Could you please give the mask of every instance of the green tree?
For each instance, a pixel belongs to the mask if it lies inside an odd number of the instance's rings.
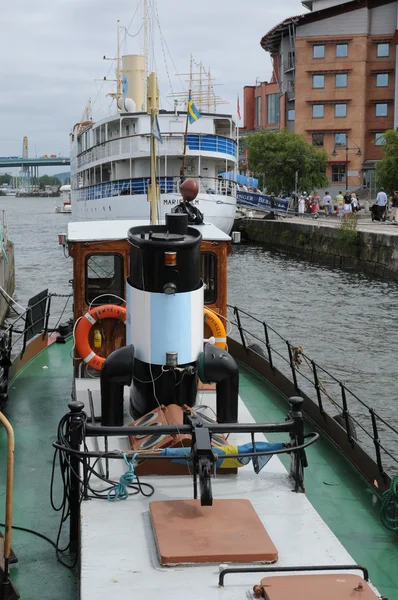
[[[0,185],[6,184],[9,185],[12,179],[12,176],[8,174],[4,174],[0,175]]]
[[[328,156],[325,151],[319,150],[308,144],[303,136],[286,130],[279,132],[261,131],[246,137],[249,151],[249,168],[259,176],[264,175],[264,184],[269,192],[289,194],[295,190],[296,172],[298,176],[298,191],[311,191],[317,188],[328,186],[328,180],[325,173]]]
[[[376,164],[376,184],[378,188],[383,188],[388,194],[392,195],[394,191],[398,189],[398,133],[394,130],[389,130],[384,133],[385,144],[383,147],[381,161]]]
[[[61,186],[61,181],[56,177],[51,177],[47,175],[44,175],[40,177],[38,181],[40,190],[41,189],[45,189],[45,186],[49,185],[50,186]]]

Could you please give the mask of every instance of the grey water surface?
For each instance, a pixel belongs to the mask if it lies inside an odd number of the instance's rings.
[[[398,314],[398,284],[355,272],[345,271],[306,261],[279,251],[273,251],[258,245],[233,246],[233,253],[229,260],[228,301],[265,321],[293,344],[303,346],[305,353],[329,370],[366,402],[377,409],[388,422],[398,426],[398,362],[395,356],[397,342]],[[24,198],[0,197],[0,205],[7,213],[9,237],[15,245],[16,283],[15,299],[24,307],[31,296],[46,288],[51,292],[66,294],[71,292],[72,258],[64,258],[63,249],[58,244],[58,233],[65,233],[72,215],[54,213],[56,198]],[[65,299],[53,298],[54,324],[65,303]],[[71,316],[71,300],[64,316]]]

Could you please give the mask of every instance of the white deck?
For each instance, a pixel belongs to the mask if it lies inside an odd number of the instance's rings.
[[[219,565],[208,565],[165,568],[159,564],[149,513],[149,502],[154,500],[189,499],[193,497],[191,477],[142,477],[156,488],[153,497],[134,496],[126,500],[112,503],[102,500],[93,500],[81,503],[81,600],[108,600],[112,598],[157,598],[179,600],[243,600],[252,596],[252,585],[259,583],[264,573],[226,575],[225,588],[218,588]],[[315,510],[305,495],[292,493],[292,484],[279,458],[273,457],[259,475],[255,475],[251,464],[240,469],[237,475],[220,476],[212,480],[213,498],[249,498],[279,552],[278,566],[354,564],[353,560]],[[77,387],[79,400],[84,400],[87,387],[99,387],[97,381],[80,380]],[[110,468],[112,477],[117,479],[125,470],[123,461],[113,460]],[[253,422],[252,416],[240,400],[239,411],[239,422]],[[215,399],[213,392],[201,392],[198,399],[200,404],[212,405]],[[128,448],[127,439],[110,438],[109,448]],[[251,440],[248,434],[230,435],[230,443],[243,443]],[[94,397],[94,402],[98,403],[98,392]],[[132,419],[126,416],[126,423]],[[280,440],[286,440],[286,433]]]
[[[68,231],[67,238],[69,242],[98,241],[127,239],[128,230],[132,227],[149,225],[149,220],[131,220],[114,220],[92,221],[70,222],[68,225]],[[208,223],[204,223],[194,227],[202,233],[203,240],[220,241],[228,241],[232,238],[212,224]]]

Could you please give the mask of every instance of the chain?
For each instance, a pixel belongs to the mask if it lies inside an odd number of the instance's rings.
[[[73,296],[73,293],[65,294],[51,293],[50,292],[49,297],[57,297],[61,298],[63,297],[68,298]]]

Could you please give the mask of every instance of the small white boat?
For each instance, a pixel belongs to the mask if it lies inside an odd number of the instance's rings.
[[[71,213],[72,209],[71,200],[71,185],[67,184],[60,187],[60,196],[61,204],[57,204],[55,208],[55,212],[60,213]]]

